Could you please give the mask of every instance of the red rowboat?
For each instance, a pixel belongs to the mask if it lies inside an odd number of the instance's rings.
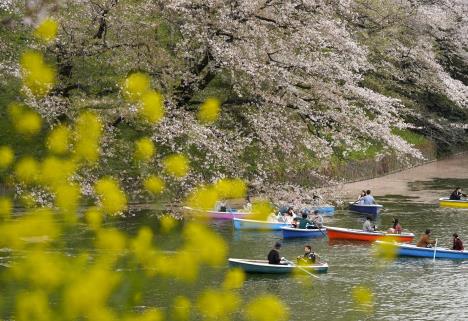
[[[351,229],[335,227],[330,227],[326,227],[328,239],[344,239],[348,240],[369,241],[371,242],[385,238],[391,238],[398,242],[411,242],[414,238],[416,236],[412,233],[390,234],[382,231],[368,232],[361,230],[355,229]]]

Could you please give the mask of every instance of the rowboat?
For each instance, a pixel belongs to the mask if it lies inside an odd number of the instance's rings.
[[[202,216],[213,219],[227,220],[231,220],[235,218],[243,218],[247,217],[252,214],[249,212],[244,212],[238,211],[234,209],[228,209],[225,211],[205,210],[201,209],[197,209],[189,207],[184,207],[184,209],[192,212],[196,214],[197,215]]]
[[[354,202],[350,202],[349,205],[349,210],[365,214],[370,214],[375,215],[379,214],[383,207],[383,205],[378,204],[366,205],[362,204],[358,204]]]
[[[461,208],[468,208],[468,199],[456,200],[450,200],[450,198],[448,197],[441,197],[443,198],[439,198],[439,206],[442,207]]]
[[[283,238],[316,238],[325,237],[326,235],[326,228],[316,229],[302,229],[290,227],[282,227],[281,230],[282,230]]]
[[[411,257],[415,257],[434,258],[434,253],[436,259],[452,259],[461,260],[468,259],[468,251],[461,251],[451,250],[446,248],[440,247],[432,248],[418,247],[412,244],[406,244],[394,243],[382,241],[377,241],[376,243],[388,246],[395,246],[397,250],[397,255],[400,256]]]
[[[234,229],[239,230],[281,230],[282,227],[286,227],[291,225],[289,223],[279,222],[275,222],[263,221],[247,219],[234,218],[233,223]]]
[[[294,272],[296,270],[300,270],[294,262],[283,264],[269,264],[267,260],[254,260],[244,259],[228,258],[230,268],[239,268],[243,270],[248,273],[257,273],[280,274],[286,274]],[[324,262],[322,263],[318,263],[311,265],[300,266],[301,269],[304,269],[310,272],[321,273],[327,272],[328,268],[328,264]]]
[[[390,237],[396,241],[401,242],[410,242],[414,239],[415,235],[411,233],[392,234],[381,231],[369,232],[361,230],[336,227],[331,227],[327,226],[326,228],[328,237],[330,239],[344,239],[348,240],[369,241],[373,242],[385,237],[389,238]]]

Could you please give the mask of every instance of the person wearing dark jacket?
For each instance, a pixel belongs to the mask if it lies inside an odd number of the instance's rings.
[[[464,249],[463,243],[456,232],[455,234],[454,232],[453,237],[453,245],[452,250],[463,251]]]
[[[450,200],[461,200],[462,196],[465,197],[467,197],[467,194],[462,193],[461,189],[462,188],[458,187],[451,193],[450,198]]]
[[[305,245],[304,250],[304,255],[300,256],[297,257],[297,263],[300,265],[308,265],[315,264],[317,257],[317,256],[313,251],[312,253],[312,249],[310,245]]]
[[[269,252],[268,257],[267,256],[269,264],[281,264],[281,258],[279,252],[280,247],[281,249],[281,243],[277,242],[276,242],[273,249]]]

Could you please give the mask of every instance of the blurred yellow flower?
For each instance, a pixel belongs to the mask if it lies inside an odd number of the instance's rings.
[[[49,299],[46,293],[40,290],[38,290],[31,292],[23,292],[19,294],[16,298],[16,310],[15,319],[19,321],[28,321],[32,320],[39,321],[48,321],[53,319],[52,314],[50,310],[49,303]]]
[[[214,122],[218,119],[220,111],[220,105],[221,105],[219,100],[215,98],[209,98],[205,100],[205,101],[200,107],[200,108],[198,112],[197,117],[200,122],[205,124],[209,124]]]
[[[126,239],[125,234],[116,229],[112,228],[108,228],[97,231],[97,235],[96,244],[96,248],[115,251],[117,254],[121,254],[121,253],[126,247],[127,240]]]
[[[274,208],[272,204],[268,201],[264,200],[260,200],[258,201],[254,201],[252,205],[252,213],[249,217],[249,218],[259,220],[266,220],[270,214],[274,212]]]
[[[67,153],[69,148],[70,130],[67,126],[61,125],[53,129],[49,134],[47,138],[47,144],[46,142],[47,147],[51,152],[55,154],[60,155]]]
[[[275,296],[267,294],[268,295],[261,295],[255,298],[248,304],[246,308],[245,315],[246,319],[250,321],[268,321],[272,320],[279,321],[284,321],[288,320],[289,316],[289,312],[287,307]]]
[[[177,224],[176,220],[172,217],[170,215],[166,215],[162,217],[161,216],[160,223],[162,233],[168,233],[173,230],[173,229]]]
[[[165,188],[165,184],[163,180],[159,177],[152,175],[151,175],[144,180],[144,188],[148,191],[154,194],[158,194],[162,192]]]
[[[23,182],[28,184],[33,183],[37,180],[39,172],[39,165],[37,161],[33,158],[28,156],[19,160],[16,164],[15,170],[15,174],[19,181]]]
[[[182,154],[174,154],[167,156],[163,161],[164,167],[167,172],[171,175],[177,177],[182,177],[186,176],[189,170],[189,162],[187,158]]]
[[[96,207],[90,207],[85,213],[85,218],[87,223],[90,228],[94,230],[98,230],[101,226],[102,221],[103,219],[102,214],[98,208]]]
[[[373,303],[374,297],[372,292],[368,287],[362,286],[354,286],[352,290],[352,296],[353,300],[360,308],[365,310],[367,311],[371,311],[373,307]]]
[[[164,116],[165,111],[164,108],[163,97],[157,92],[152,90],[145,93],[142,97],[140,102],[139,111],[140,116],[147,121],[152,124],[158,123]]]
[[[5,197],[0,197],[0,218],[7,218],[11,215],[12,207],[13,209],[13,204],[11,200],[9,198]]]
[[[42,120],[39,114],[36,112],[19,103],[11,103],[9,106],[9,114],[10,118],[13,123],[15,129],[18,133],[23,135],[30,136],[37,134],[40,130],[42,125]]]
[[[390,236],[386,236],[380,239],[380,240],[384,242],[385,243],[382,243],[378,242],[374,243],[375,249],[375,253],[378,258],[388,261],[393,261],[397,256],[398,252],[398,248],[394,243],[398,240],[394,237]]]
[[[136,141],[135,144],[134,158],[139,161],[148,161],[154,156],[155,152],[155,147],[153,141],[149,138],[145,137]]]
[[[57,34],[58,26],[57,22],[53,19],[49,18],[46,18],[38,25],[34,32],[34,35],[38,38],[46,42],[50,42],[50,41],[54,40]]]
[[[102,126],[100,118],[94,113],[89,111],[81,113],[76,122],[76,137],[77,141],[75,147],[75,152],[79,160],[83,160],[87,162],[92,163],[96,162],[99,156],[100,147],[99,149],[101,133],[102,135]]]
[[[236,294],[231,292],[219,290],[211,289],[207,289],[202,293],[198,299],[197,306],[199,310],[207,320],[227,320],[231,319],[230,316],[239,306],[241,302],[240,297]],[[277,319],[273,318],[268,321],[275,320]]]
[[[177,296],[174,300],[171,311],[171,319],[173,319],[177,321],[185,321],[189,320],[191,311],[191,303],[189,299],[184,296]]]
[[[239,269],[230,269],[225,276],[225,278],[223,284],[223,288],[227,290],[235,289],[240,288],[242,287],[245,280],[245,274],[243,270]]]
[[[201,262],[212,266],[216,266],[224,263],[227,255],[227,245],[223,238],[206,226],[193,222],[189,222],[185,227],[183,231],[184,240],[184,251],[191,254]]]
[[[13,161],[14,157],[14,151],[8,146],[0,146],[0,169],[4,169],[8,167]]]
[[[97,193],[100,199],[102,208],[105,213],[110,214],[116,214],[125,210],[127,206],[127,199],[125,194],[120,188],[118,183],[113,179],[109,177],[100,179],[96,182],[95,187]]]
[[[44,96],[51,90],[55,83],[56,79],[55,80],[56,74],[55,69],[46,63],[45,62],[42,54],[35,51],[29,50],[22,55],[20,64],[23,80],[24,85],[29,88],[32,94],[36,96]]]
[[[130,101],[136,101],[142,97],[146,92],[150,90],[150,78],[147,74],[140,72],[136,72],[129,75],[125,80],[123,84],[123,91],[124,97]]]
[[[58,185],[64,185],[68,183],[68,178],[72,176],[75,172],[76,168],[76,164],[71,160],[63,160],[58,158],[54,156],[49,156],[42,161],[40,169],[40,174],[39,178],[41,183],[48,186],[54,187]]]
[[[244,181],[240,179],[221,179],[215,183],[214,187],[218,194],[219,198],[223,199],[236,198],[244,198],[246,194],[247,187]]]
[[[195,209],[206,210],[212,210],[218,200],[218,194],[214,188],[210,186],[202,186],[204,185],[198,187],[193,191],[189,195],[186,202],[188,207]],[[205,214],[204,212],[199,214]]]
[[[79,203],[80,196],[80,192],[79,188],[75,185],[71,184],[64,184],[55,188],[55,204],[61,211],[66,217],[67,221],[71,222],[75,222],[77,219],[77,210]]]

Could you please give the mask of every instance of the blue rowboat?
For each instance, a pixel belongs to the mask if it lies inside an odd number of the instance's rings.
[[[283,238],[318,238],[325,237],[326,235],[326,228],[318,229],[302,229],[290,227],[282,227],[281,229],[283,234]]]
[[[274,222],[264,221],[245,219],[234,218],[233,223],[234,229],[239,230],[272,230],[277,231],[281,230],[282,227],[290,226],[290,224],[282,222]]]
[[[414,257],[433,258],[435,253],[435,259],[446,259],[463,260],[468,259],[468,251],[461,251],[451,250],[446,248],[438,247],[436,249],[432,248],[417,247],[416,245],[396,243],[392,243],[383,241],[376,241],[377,244],[379,244],[391,246],[395,246],[397,251],[397,256]]]
[[[279,274],[288,274],[294,272],[296,269],[300,271],[295,263],[277,264],[269,264],[267,260],[253,260],[243,259],[229,258],[229,266],[232,268],[239,268],[243,270],[248,273],[256,273]],[[310,272],[321,273],[327,272],[328,268],[328,264],[324,262],[322,263],[318,263],[311,265],[300,266],[301,269],[304,269]]]
[[[358,204],[350,201],[349,206],[349,210],[360,213],[366,214],[377,215],[382,210],[383,206],[383,205],[378,204],[368,205]]]

